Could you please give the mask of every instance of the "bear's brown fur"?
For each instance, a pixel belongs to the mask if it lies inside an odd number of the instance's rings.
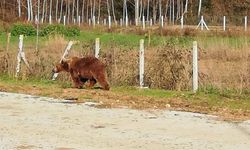
[[[74,87],[79,88],[81,88],[84,84],[85,82],[89,80],[89,86],[90,88],[94,86],[98,81],[104,90],[109,90],[110,88],[108,83],[106,79],[105,72],[105,66],[101,61],[96,58],[92,56],[88,56],[86,57],[81,58],[77,57],[73,57],[67,60],[63,60],[58,64],[57,64],[53,70],[53,72],[58,73],[62,71],[64,71],[69,72],[73,81]]]

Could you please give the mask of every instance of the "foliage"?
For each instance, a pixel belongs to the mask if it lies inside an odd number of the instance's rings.
[[[46,36],[58,34],[68,36],[70,37],[75,36],[79,36],[80,34],[80,30],[79,28],[74,26],[70,27],[66,27],[60,24],[52,24],[54,25],[50,25],[42,26],[40,30],[39,31],[39,35],[42,36]],[[13,24],[11,28],[11,34],[14,36],[22,35],[31,36],[35,36],[36,34],[36,29],[32,24],[28,24],[16,23],[18,24]]]
[[[65,27],[64,25],[58,24],[52,24],[54,25],[49,25],[42,27],[41,32],[40,30],[40,35],[42,36],[53,35],[58,34],[68,36],[70,37],[75,36],[79,36],[80,34],[80,30],[79,28],[75,26],[69,27]]]
[[[17,23],[15,24],[13,24],[10,30],[12,35],[15,36],[21,35],[32,36],[36,35],[36,30],[31,24],[27,24]]]

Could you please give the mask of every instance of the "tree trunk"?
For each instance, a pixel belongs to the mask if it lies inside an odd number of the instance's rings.
[[[43,0],[43,4],[42,17],[42,22],[44,22],[45,16],[45,8],[46,0]]]
[[[150,4],[150,0],[148,0],[147,5],[147,22],[149,22],[149,17],[150,13],[149,10],[150,12],[149,8]]]
[[[101,0],[99,0],[98,3],[98,18],[97,22],[99,25],[100,21],[100,16],[101,4]]]
[[[107,6],[108,16],[110,16],[110,10],[109,5],[109,1],[107,0]]]
[[[84,8],[85,0],[82,0],[82,22],[84,22]]]
[[[31,19],[30,14],[30,4],[29,0],[27,0],[27,9],[28,21],[32,20]],[[4,10],[4,9],[3,8],[3,10]]]
[[[162,0],[159,0],[159,21],[162,15]]]
[[[79,0],[77,0],[77,8],[76,12],[77,22],[81,21],[79,19]]]
[[[49,21],[51,24],[52,18],[52,0],[50,0],[50,6],[49,17]]]
[[[68,14],[67,18],[67,22],[69,25],[70,21],[70,3],[69,0],[67,6],[68,4],[68,13],[67,16]]]
[[[111,0],[112,4],[112,9],[114,21],[117,25],[117,23],[116,18],[114,5],[114,1],[112,0]]]
[[[89,0],[87,0],[86,9],[86,19],[88,23],[89,15],[89,9],[88,4],[89,6]]]
[[[30,15],[31,19],[30,17],[31,21],[33,21],[33,9],[32,0],[30,0]]]
[[[135,0],[135,25],[137,26],[138,25],[139,17],[139,0]]]
[[[74,17],[75,13],[74,15],[75,9],[75,0],[73,0],[72,9],[72,22],[74,21],[75,15]]]
[[[93,7],[93,14],[92,12],[94,18],[95,14],[96,1],[94,0]],[[93,19],[93,18],[92,17],[92,19]]]
[[[156,5],[156,0],[153,0],[153,19],[154,25],[156,23],[156,19],[157,15],[156,7],[157,3]]]
[[[62,16],[63,6],[63,0],[61,0],[60,13],[60,22],[62,20]]]
[[[167,0],[165,7],[166,7],[165,14],[165,18],[167,18],[168,9],[169,5],[169,0]]]
[[[56,0],[56,22],[58,19],[58,0]]]
[[[202,0],[199,0],[199,4],[198,13],[198,17],[200,17],[201,10]]]
[[[21,0],[18,0],[18,13],[20,19],[21,16]]]

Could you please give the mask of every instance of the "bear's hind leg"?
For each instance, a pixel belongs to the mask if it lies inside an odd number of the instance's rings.
[[[104,90],[109,90],[110,88],[110,87],[106,79],[104,74],[100,74],[99,76],[98,74],[97,80]]]
[[[88,88],[92,88],[96,83],[97,81],[93,78],[89,80],[89,83]]]

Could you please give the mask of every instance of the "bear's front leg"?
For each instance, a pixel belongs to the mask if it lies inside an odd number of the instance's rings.
[[[83,84],[82,83],[77,73],[75,73],[72,71],[70,71],[71,76],[73,83],[73,87],[76,88],[81,88]]]

